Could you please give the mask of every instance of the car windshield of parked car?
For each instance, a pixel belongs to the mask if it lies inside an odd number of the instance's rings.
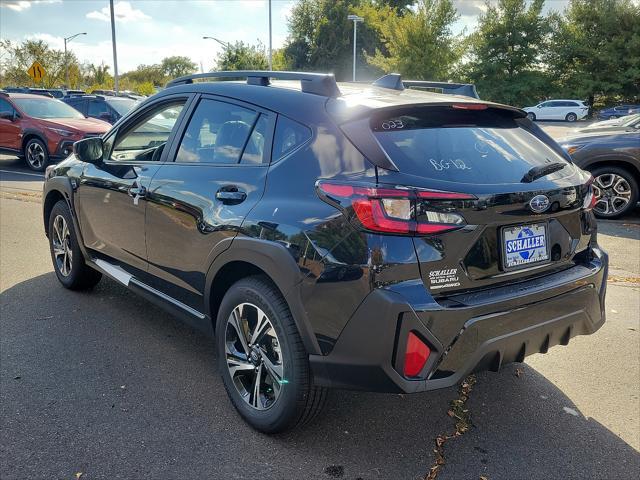
[[[635,125],[640,119],[640,114],[633,114],[635,115],[630,115],[626,117],[624,117],[624,120],[620,122],[620,125],[626,127]]]
[[[82,114],[72,107],[58,100],[43,98],[33,99],[35,98],[17,98],[13,100],[19,108],[27,115],[31,117],[44,119],[53,118],[85,118]]]
[[[120,115],[123,116],[131,110],[139,102],[133,99],[123,98],[118,98],[116,99],[109,99],[107,103]]]

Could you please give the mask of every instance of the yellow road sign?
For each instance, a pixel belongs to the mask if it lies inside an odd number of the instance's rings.
[[[46,73],[45,69],[36,61],[32,65],[27,71],[28,74],[34,81],[39,82],[42,80]]]

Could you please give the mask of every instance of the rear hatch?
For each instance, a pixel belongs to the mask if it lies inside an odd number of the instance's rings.
[[[489,287],[548,274],[588,260],[588,248],[594,225],[587,211],[591,203],[590,175],[573,165],[554,142],[516,110],[493,105],[463,103],[446,105],[406,106],[374,110],[367,118],[342,125],[343,130],[360,149],[372,156],[372,140],[385,154],[388,168],[377,168],[378,188],[406,189],[410,190],[414,242],[424,285],[436,296]],[[369,139],[354,127],[362,128],[365,123],[370,131]],[[392,207],[384,212],[388,218],[398,216]]]

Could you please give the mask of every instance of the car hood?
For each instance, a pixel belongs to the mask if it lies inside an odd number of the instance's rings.
[[[110,129],[111,125],[104,121],[92,118],[50,118],[40,120],[48,126],[55,128],[60,128],[78,131],[85,133],[99,133],[101,134],[106,132]]]
[[[638,135],[638,131],[632,131],[625,129],[614,129],[616,130],[589,132],[582,132],[574,134],[558,139],[556,143],[563,144],[574,144],[587,143],[595,140],[599,140],[607,137],[616,136],[629,136]]]

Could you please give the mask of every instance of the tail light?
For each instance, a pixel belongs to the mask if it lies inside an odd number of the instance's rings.
[[[422,190],[399,187],[384,188],[319,181],[316,185],[320,198],[345,212],[351,207],[363,229],[376,232],[409,235],[425,235],[441,233],[461,228],[466,225],[464,218],[454,211],[453,204],[460,201],[476,200],[476,196],[463,193]]]
[[[431,352],[429,347],[413,332],[409,332],[407,340],[407,345],[405,353],[403,372],[404,376],[409,377],[414,377],[418,375],[424,367],[428,359]]]
[[[586,184],[587,189],[587,193],[585,194],[583,204],[583,208],[587,210],[592,210],[597,202],[597,198],[595,194],[593,183],[594,183],[594,179],[592,175]]]

